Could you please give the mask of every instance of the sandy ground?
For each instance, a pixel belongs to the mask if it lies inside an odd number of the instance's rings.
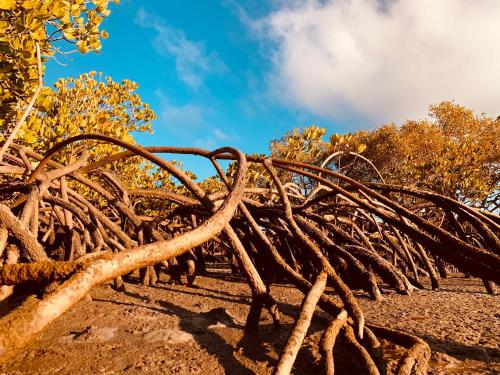
[[[214,273],[209,277],[198,277],[196,289],[160,283],[155,287],[143,287],[129,280],[125,294],[116,292],[106,285],[100,286],[91,291],[92,300],[81,301],[46,329],[33,343],[7,363],[0,366],[0,374],[225,374],[267,374],[271,372],[296,315],[302,296],[298,291],[287,285],[273,286],[273,294],[280,303],[284,322],[283,329],[278,333],[273,330],[270,317],[267,313],[263,314],[260,333],[253,335],[244,335],[242,326],[249,307],[249,288],[243,281],[224,273]],[[456,276],[443,281],[441,292],[417,291],[411,296],[402,296],[388,291],[381,302],[370,301],[362,293],[358,296],[369,322],[414,333],[427,341],[433,351],[429,374],[500,374],[500,296],[487,295],[478,279],[466,279]],[[296,374],[321,374],[321,365],[316,343],[326,322],[326,314],[319,312],[302,347],[294,370]],[[356,374],[360,371],[354,367],[350,355],[336,349],[336,373]],[[402,349],[383,341],[390,368],[394,365],[390,355],[400,353]]]

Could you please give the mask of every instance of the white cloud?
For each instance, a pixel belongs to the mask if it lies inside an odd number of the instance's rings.
[[[185,140],[188,144],[207,149],[213,149],[225,145],[238,139],[238,136],[230,131],[215,127],[210,126],[211,121],[207,120],[214,114],[208,107],[202,105],[190,103],[179,105],[173,105],[163,91],[158,89],[154,92],[159,101],[159,119],[162,125],[169,129],[168,131]]]
[[[178,75],[181,80],[191,87],[195,89],[201,85],[206,75],[211,74],[222,74],[228,69],[216,52],[207,52],[203,43],[192,41],[187,39],[183,31],[175,29],[166,25],[165,21],[161,18],[148,12],[142,8],[137,13],[136,21],[141,27],[154,29],[156,33],[153,43],[156,50],[163,55],[173,55],[175,59],[176,70]]]
[[[189,127],[204,125],[204,121],[201,107],[196,105],[188,104],[179,106],[175,106],[167,104],[162,107],[162,111],[161,113],[163,118],[167,123],[178,124],[184,124]]]
[[[264,25],[266,38],[270,38],[274,49],[273,69],[269,79],[274,93],[284,101],[320,115],[341,118],[354,114],[375,121],[398,121],[426,116],[428,105],[445,100],[454,100],[458,103],[493,116],[500,115],[500,0],[388,0],[383,2],[374,0],[309,0],[283,5],[263,20],[255,21],[259,25]]]
[[[217,139],[223,141],[229,140],[235,137],[233,136],[228,134],[218,128],[213,128],[215,129],[212,129],[213,136]]]
[[[175,131],[181,134],[188,134],[206,126],[204,109],[202,106],[194,104],[173,105],[161,90],[156,90],[155,95],[159,98],[160,104],[159,117],[162,123],[164,123],[170,130]]]
[[[195,140],[195,146],[201,148],[209,150],[212,150],[217,148],[217,141],[212,136],[208,136],[204,138],[199,138]]]
[[[215,148],[223,146],[227,141],[231,141],[237,139],[237,136],[232,134],[227,133],[218,128],[209,129],[209,135],[205,137],[199,138],[195,140],[195,146],[211,150],[215,149]]]

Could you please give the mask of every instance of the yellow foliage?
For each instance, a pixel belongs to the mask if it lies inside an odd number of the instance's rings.
[[[23,1],[7,0],[0,0],[0,40],[2,52],[0,56],[0,118],[4,120],[11,115],[13,107],[19,100],[24,101],[31,96],[37,84],[38,71],[37,66],[36,43],[40,44],[41,54],[45,59],[55,53],[56,49],[65,49],[64,44],[75,43],[80,52],[98,51],[101,47],[100,38],[108,36],[105,32],[99,30],[100,24],[109,14],[108,6],[111,0],[105,0],[90,2],[79,0],[68,1],[64,0],[39,1],[29,0]]]
[[[43,153],[52,145],[69,137],[85,133],[95,133],[107,135],[134,143],[132,133],[137,131],[142,132],[147,132],[151,130],[151,121],[157,117],[147,104],[143,103],[135,92],[137,84],[131,81],[115,82],[109,77],[103,79],[96,72],[92,72],[75,78],[60,79],[54,84],[55,90],[45,88],[40,95],[35,106],[38,112],[29,118],[23,129],[25,136],[27,130],[34,132],[39,140],[33,147],[38,151]],[[117,147],[99,145],[91,148],[90,160],[94,160],[116,152]],[[68,160],[75,156],[70,149],[64,156]],[[23,136],[19,135],[18,140],[29,142]]]
[[[457,199],[477,202],[486,199],[491,193],[500,189],[500,171],[498,167],[500,160],[500,120],[489,118],[483,115],[476,115],[470,110],[450,102],[444,102],[430,107],[429,119],[418,121],[407,121],[399,128],[391,123],[371,132],[357,132],[353,137],[368,146],[365,154],[377,167],[389,182],[429,189]]]

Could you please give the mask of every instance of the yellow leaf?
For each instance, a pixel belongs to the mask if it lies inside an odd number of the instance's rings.
[[[37,2],[33,0],[27,0],[22,3],[22,7],[25,9],[31,9],[35,6]]]
[[[87,53],[89,51],[87,45],[85,41],[81,40],[80,39],[77,43],[77,46],[80,52],[83,53]]]
[[[7,10],[11,10],[15,8],[16,6],[16,1],[14,0],[0,0],[0,9]]]
[[[72,40],[76,38],[78,34],[78,31],[72,28],[69,28],[65,30],[64,29],[63,33],[66,39]]]
[[[62,8],[56,8],[52,13],[56,18],[61,19],[66,15],[66,10]]]
[[[40,129],[41,121],[39,118],[36,118],[31,122],[29,127],[31,131],[37,132]]]
[[[45,97],[42,101],[40,105],[41,109],[42,109],[46,112],[49,112],[53,107],[52,99],[49,97]]]
[[[356,152],[359,154],[363,153],[366,149],[368,147],[364,144],[359,144],[357,147]]]
[[[34,39],[39,40],[44,40],[46,36],[45,34],[45,30],[43,28],[39,28],[32,34]]]
[[[33,133],[29,132],[30,133],[26,133],[25,136],[24,140],[28,143],[31,144],[36,142],[37,140],[37,138]]]
[[[134,140],[132,136],[128,134],[127,134],[123,137],[123,141],[127,142],[128,143],[134,143]]]
[[[91,48],[97,50],[101,48],[101,44],[99,39],[95,38],[93,38],[92,40],[91,38],[90,44]]]
[[[79,16],[81,12],[81,8],[79,4],[73,4],[71,7],[71,15],[75,18]]]
[[[6,21],[0,21],[0,33],[4,33],[9,27],[9,23]]]
[[[106,0],[93,0],[93,3],[99,8],[103,8],[107,6],[108,1]]]
[[[97,121],[99,125],[105,124],[108,120],[109,119],[108,115],[104,113],[101,113],[97,115]]]

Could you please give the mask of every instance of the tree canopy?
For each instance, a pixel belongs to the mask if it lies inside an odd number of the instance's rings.
[[[446,101],[430,106],[428,118],[421,120],[407,120],[401,126],[391,123],[383,125],[373,130],[364,130],[343,135],[333,134],[326,140],[327,132],[325,128],[314,126],[289,131],[281,138],[270,143],[270,156],[319,165],[331,154],[337,153],[328,166],[358,180],[368,182],[380,182],[379,171],[385,182],[431,190],[458,200],[492,210],[499,208],[500,175],[500,118],[495,119],[482,114],[475,114],[472,110],[451,102]],[[368,159],[372,164],[367,163],[364,158]]]
[[[393,124],[387,124],[373,131],[361,131],[353,135],[355,139],[367,145],[363,155],[370,159],[381,172],[388,182],[428,189],[459,200],[487,208],[496,199],[498,206],[498,192],[500,188],[500,120],[488,117],[483,114],[477,115],[471,110],[451,102],[443,102],[431,106],[428,118],[420,121],[408,120],[399,127]]]
[[[49,0],[45,1],[23,0],[0,0],[0,101],[2,108],[2,114],[9,113],[6,109],[17,103],[19,99],[25,99],[29,97],[37,83],[37,45],[44,59],[59,53],[70,53],[68,46],[75,45],[80,52],[99,51],[101,47],[100,39],[107,37],[107,33],[99,28],[102,22],[110,13],[108,6],[111,1],[105,0],[85,1],[81,0]],[[7,119],[0,118],[2,122]]]

